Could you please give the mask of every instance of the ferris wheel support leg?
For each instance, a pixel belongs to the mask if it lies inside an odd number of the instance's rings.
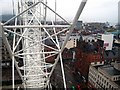
[[[75,25],[76,25],[77,21],[79,18],[79,17],[81,14],[86,4],[87,0],[82,0],[82,1],[77,12],[75,17],[74,18],[73,23],[69,29],[70,30],[69,33],[68,33],[66,38],[61,48],[61,53],[62,53],[67,42],[68,41],[71,34],[73,30]],[[54,64],[54,67],[53,67],[49,76],[49,78],[50,78],[56,66],[58,61],[59,61],[59,57],[60,57],[58,54],[58,58],[57,56],[56,60]],[[47,84],[47,86],[49,82],[48,80]]]
[[[15,89],[15,78],[14,71],[15,73],[14,61],[14,56],[12,56],[12,86],[13,90]]]
[[[82,1],[77,12],[75,16],[72,24],[69,30],[69,33],[68,33],[66,38],[61,48],[61,53],[63,51],[66,44],[69,39],[70,36],[73,31],[76,24],[84,8],[86,4],[87,0],[82,0]]]
[[[64,90],[68,89],[67,88],[66,84],[65,75],[63,64],[61,52],[60,54],[60,60],[62,73],[64,86]]]
[[[14,55],[13,54],[12,49],[11,51],[11,47],[9,43],[7,38],[6,37],[4,33],[4,27],[2,23],[0,23],[0,29],[2,32],[2,36],[3,42],[5,45],[7,49],[11,59],[12,59],[12,61],[13,61],[15,62],[11,65],[15,64],[13,65],[15,66],[17,70],[19,75],[20,75],[22,81],[24,82],[24,79],[23,81],[22,75],[19,69],[18,68],[17,62],[16,62],[15,58],[13,59]],[[14,72],[14,71],[13,70],[13,72]],[[14,82],[13,81],[13,83],[14,83]],[[14,86],[13,85],[13,87],[14,87]]]
[[[7,49],[12,60],[12,86],[13,90],[14,90],[14,86],[15,88],[14,83],[14,57],[13,57],[11,48],[6,37],[4,33],[4,31],[2,23],[0,23],[0,26],[2,30],[2,35],[3,41]]]

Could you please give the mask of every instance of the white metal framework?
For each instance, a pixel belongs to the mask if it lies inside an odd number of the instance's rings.
[[[47,0],[46,1],[42,0],[18,0],[18,7],[17,11],[16,16],[12,18],[3,24],[0,25],[1,28],[2,26],[3,36],[3,40],[5,44],[6,45],[13,62],[12,64],[13,71],[12,69],[13,79],[13,88],[15,87],[14,84],[14,70],[15,70],[14,66],[15,66],[23,82],[24,88],[46,88],[49,84],[50,78],[56,65],[58,61],[59,60],[60,60],[64,84],[64,88],[66,88],[65,78],[64,71],[61,54],[66,44],[81,13],[85,5],[87,0],[82,0],[82,2],[74,19],[72,24],[66,25],[56,25],[52,20],[50,26],[46,21],[47,14],[47,10],[48,10],[52,11],[55,15],[62,19],[63,21],[69,23],[57,13],[48,6],[47,5]],[[66,37],[65,41],[61,45],[59,41],[59,35],[62,33],[67,31],[68,29],[69,31],[69,32],[66,36]],[[8,32],[13,34],[13,40],[12,45],[10,45],[5,34],[5,32]],[[14,20],[15,18],[15,25],[5,25],[8,23],[12,20]],[[46,61],[49,59],[54,57],[55,61],[54,63],[50,63]],[[19,62],[16,61],[21,60],[22,60],[23,64],[24,65],[20,67],[18,64]],[[48,43],[48,42],[52,43],[52,45]]]

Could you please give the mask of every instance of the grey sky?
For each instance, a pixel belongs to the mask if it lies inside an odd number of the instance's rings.
[[[80,20],[83,20],[85,22],[94,22],[92,21],[101,22],[105,22],[107,21],[113,23],[117,23],[118,21],[118,1],[120,1],[120,0],[88,0],[88,1],[85,8],[84,9],[80,18]],[[80,3],[83,0],[57,0],[55,1],[57,1],[57,12],[62,16],[68,20],[70,20],[71,21],[75,15]],[[11,2],[12,0],[0,0],[0,8],[2,8],[3,13],[12,13],[12,2]],[[54,1],[56,0],[51,0],[48,0],[48,3],[50,7],[54,9],[54,3],[55,5]],[[15,1],[17,0],[14,0]]]

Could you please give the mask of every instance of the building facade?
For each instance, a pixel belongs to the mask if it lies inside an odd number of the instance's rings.
[[[89,71],[88,84],[90,88],[103,89],[119,90],[120,90],[120,71],[117,70],[113,67],[115,66],[109,65],[90,65]]]

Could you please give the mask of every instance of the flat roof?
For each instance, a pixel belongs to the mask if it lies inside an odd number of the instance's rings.
[[[95,67],[97,70],[100,66],[101,67],[105,65],[94,65],[96,66],[92,66]]]
[[[111,76],[113,76],[120,75],[120,71],[116,69],[111,65],[95,65],[97,66],[92,66],[95,67],[97,70],[99,68],[103,70],[108,74]],[[116,81],[112,81],[115,83],[119,86],[120,86],[120,80]]]
[[[99,68],[101,68],[102,69],[110,75],[113,76],[120,75],[120,71],[116,69],[111,65],[106,65]]]

